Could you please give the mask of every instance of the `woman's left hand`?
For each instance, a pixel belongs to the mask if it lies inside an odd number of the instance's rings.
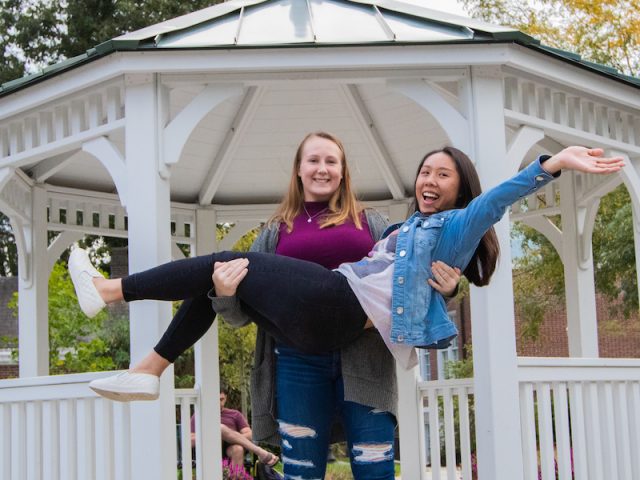
[[[432,262],[432,278],[428,278],[429,285],[444,296],[448,297],[453,295],[461,278],[461,270],[456,267],[452,267],[441,261]]]
[[[567,169],[596,174],[609,174],[617,172],[625,166],[624,158],[620,156],[605,157],[603,148],[589,148],[578,146],[572,146],[564,149],[558,153],[552,156],[542,164],[542,168],[549,173],[553,174],[562,169]]]

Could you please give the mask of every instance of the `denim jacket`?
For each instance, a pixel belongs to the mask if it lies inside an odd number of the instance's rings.
[[[440,260],[449,265],[459,267],[462,271],[466,268],[483,236],[490,227],[499,221],[507,208],[519,199],[532,193],[552,180],[554,176],[543,170],[540,164],[550,157],[542,156],[511,178],[477,197],[465,208],[445,211],[427,215],[417,212],[403,223],[390,226],[385,232],[384,236],[399,228],[395,254],[392,293],[392,313],[391,342],[427,348],[446,348],[458,331],[448,316],[445,302],[442,295],[429,286],[427,279],[432,277],[431,268],[432,261]]]

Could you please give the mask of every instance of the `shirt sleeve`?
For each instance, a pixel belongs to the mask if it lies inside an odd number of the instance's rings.
[[[235,417],[235,421],[238,433],[239,432],[246,427],[250,427],[246,419],[243,414],[239,411],[236,411]]]

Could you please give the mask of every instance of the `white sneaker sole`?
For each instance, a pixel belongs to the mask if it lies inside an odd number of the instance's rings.
[[[94,392],[103,397],[112,400],[121,402],[140,401],[150,401],[155,400],[159,398],[159,394],[146,393],[138,392],[118,392],[110,390],[105,390],[94,386],[88,385]]]

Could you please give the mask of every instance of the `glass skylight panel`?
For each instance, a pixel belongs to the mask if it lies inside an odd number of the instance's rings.
[[[250,7],[245,7],[240,29],[238,43],[243,45],[272,44],[302,43],[314,41],[306,0],[282,0],[275,2],[267,2]]]
[[[398,13],[384,8],[342,0],[275,0],[242,7],[233,12],[184,29],[162,34],[157,37],[157,46],[161,48],[191,48],[234,45],[281,45],[302,43],[349,44],[375,42],[428,42],[473,39],[473,30],[460,26],[451,26],[426,19]]]
[[[313,28],[316,35],[316,41],[322,43],[345,43],[368,42],[380,42],[392,40],[380,23],[375,11],[372,6],[354,4],[336,0],[310,0],[312,15]]]
[[[469,39],[473,38],[473,32],[463,27],[459,27],[449,26],[430,21],[426,19],[420,19],[405,15],[401,15],[380,9],[384,19],[395,34],[397,41],[445,41]]]
[[[192,48],[223,45],[233,45],[238,28],[238,23],[240,10],[233,13],[199,25],[194,27],[160,36],[157,42],[157,47],[180,48]]]

